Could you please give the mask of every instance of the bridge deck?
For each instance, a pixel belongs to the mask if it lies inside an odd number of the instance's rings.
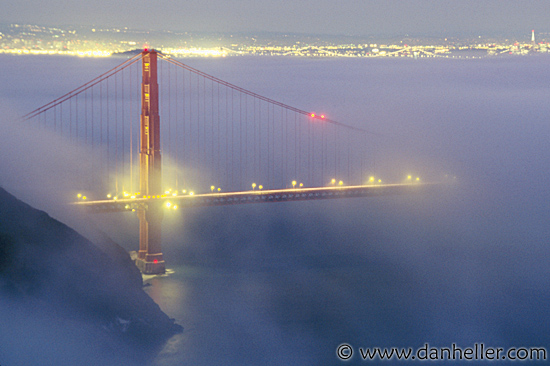
[[[250,191],[178,195],[176,196],[169,195],[156,198],[144,198],[109,200],[80,201],[73,204],[82,206],[94,213],[107,212],[117,212],[130,211],[146,207],[153,202],[161,202],[170,206],[185,207],[212,206],[240,204],[274,202],[295,201],[357,197],[368,197],[412,193],[420,191],[424,187],[436,184],[437,183],[403,183],[401,184],[379,184],[348,186],[338,186],[307,188],[297,188],[266,190],[254,190]]]

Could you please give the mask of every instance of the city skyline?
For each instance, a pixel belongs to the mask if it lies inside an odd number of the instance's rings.
[[[144,48],[153,48],[167,54],[180,57],[193,57],[242,56],[246,55],[267,56],[345,57],[431,57],[474,58],[503,55],[524,55],[548,52],[548,33],[531,31],[531,37],[527,37],[527,32],[514,38],[478,36],[470,37],[420,37],[406,36],[386,38],[381,37],[321,36],[280,33],[203,33],[144,30],[138,30],[127,28],[97,28],[88,26],[72,27],[49,27],[25,24],[13,24],[6,26],[0,24],[0,53],[17,54],[33,54],[95,56],[105,57],[115,54],[132,54]]]

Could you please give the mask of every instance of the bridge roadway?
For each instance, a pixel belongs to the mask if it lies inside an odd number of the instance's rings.
[[[140,209],[146,209],[151,203],[158,203],[175,208],[209,206],[272,202],[299,201],[308,200],[382,196],[398,194],[404,194],[418,192],[428,186],[432,186],[438,183],[403,183],[399,184],[376,184],[349,186],[333,186],[310,188],[294,188],[263,190],[257,190],[233,192],[221,192],[198,194],[174,195],[164,195],[153,198],[138,198],[130,199],[80,201],[73,204],[81,206],[95,213],[134,211]]]

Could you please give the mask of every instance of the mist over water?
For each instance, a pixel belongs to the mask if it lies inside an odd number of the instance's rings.
[[[199,364],[294,364],[339,365],[335,350],[340,343],[348,343],[355,348],[381,346],[419,347],[425,345],[470,347],[476,342],[498,347],[549,345],[550,309],[549,221],[550,106],[547,102],[550,79],[547,56],[476,60],[391,60],[268,58],[184,59],[190,66],[263,95],[303,109],[324,112],[330,118],[375,132],[368,140],[375,147],[369,172],[392,182],[411,173],[431,182],[457,176],[453,183],[418,195],[189,209],[164,215],[163,248],[168,268],[174,271],[167,276],[150,279],[147,291],[163,310],[186,329],[171,340],[154,362],[159,365]],[[1,56],[3,67],[0,103],[8,117],[2,119],[3,141],[13,119],[81,84],[119,63],[120,59],[32,58]],[[36,162],[37,155],[13,138],[1,148],[0,184],[26,202],[55,210],[55,217],[87,228],[58,203],[70,200],[45,169],[33,180],[28,167],[50,165],[57,173],[81,163],[69,159]],[[137,219],[130,215],[91,216],[92,225],[105,231],[128,250],[137,250]],[[49,138],[40,137],[34,143],[48,145]],[[357,353],[351,363],[361,363]]]

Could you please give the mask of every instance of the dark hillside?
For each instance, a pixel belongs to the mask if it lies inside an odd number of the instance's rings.
[[[22,339],[14,339],[6,327],[0,327],[0,364],[9,364],[5,358],[16,360],[18,356],[6,349],[5,338],[14,344],[23,344],[32,339],[33,326],[32,318],[53,320],[56,325],[67,321],[78,325],[77,329],[82,329],[84,340],[88,334],[94,334],[94,340],[107,345],[106,353],[121,353],[132,354],[139,359],[154,353],[170,336],[181,331],[181,327],[168,318],[142,289],[141,275],[125,251],[106,237],[97,246],[64,224],[20,201],[0,187],[0,318],[10,317],[0,321],[0,324],[10,324],[18,315],[27,314],[23,326],[27,329]],[[45,340],[52,345],[44,345],[44,349],[56,349],[56,342],[65,342],[64,335],[60,335]],[[37,333],[44,333],[43,324],[37,321]],[[10,311],[3,311],[3,307],[9,306]],[[74,338],[75,334],[70,333],[66,337]]]

